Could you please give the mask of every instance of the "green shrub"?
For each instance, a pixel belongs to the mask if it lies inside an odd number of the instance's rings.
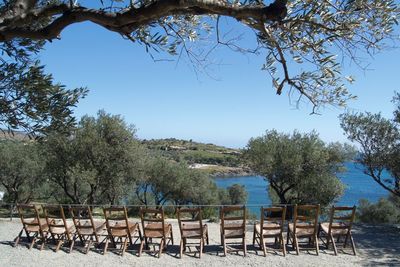
[[[357,214],[357,219],[362,222],[367,223],[379,224],[380,223],[387,223],[391,224],[400,223],[400,208],[395,205],[390,199],[382,198],[376,203],[371,203],[365,199],[361,199],[359,202],[359,206]]]

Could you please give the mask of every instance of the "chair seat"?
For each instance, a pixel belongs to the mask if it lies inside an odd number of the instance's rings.
[[[315,230],[314,225],[306,223],[297,223],[296,226],[296,235],[299,236],[310,236],[315,234]],[[294,225],[293,223],[289,223],[289,230],[290,232],[294,232]]]
[[[264,223],[263,227],[266,228],[271,228],[269,229],[263,229],[263,236],[267,236],[271,235],[272,236],[279,235],[281,232],[281,225],[277,223]],[[259,223],[255,225],[255,229],[256,233],[260,234],[261,232],[261,226]],[[274,228],[276,229],[271,229]]]
[[[28,225],[27,225],[25,226],[27,231],[30,232],[38,232],[39,230],[39,226],[37,225],[29,225],[30,224],[38,224],[38,220],[36,218],[32,218],[34,219],[26,220],[25,221]],[[48,227],[46,219],[42,218],[40,218],[39,221],[39,223],[42,229],[42,231],[47,231],[48,229]]]
[[[338,222],[340,223],[332,223],[332,227],[331,232],[333,235],[346,235],[348,232],[347,226],[348,227],[345,223]],[[326,233],[329,233],[329,222],[325,222],[320,224],[321,225],[321,229]],[[342,227],[342,229],[336,229],[333,227]]]
[[[149,238],[159,238],[164,237],[164,232],[165,234],[167,237],[172,229],[172,224],[164,225],[164,231],[163,231],[162,227],[162,223],[148,223],[144,228],[144,235]]]
[[[138,223],[128,222],[128,227],[127,227],[125,222],[118,222],[120,223],[116,223],[110,226],[112,235],[118,237],[123,237],[128,235],[128,229],[131,236],[139,229],[139,225]],[[116,229],[112,227],[117,227],[121,229]]]
[[[66,222],[66,227],[54,227],[53,224],[50,228],[50,229],[53,234],[62,234],[66,233],[66,228],[67,228],[69,233],[73,233],[75,231],[75,227],[73,223],[74,222]],[[63,226],[63,222],[61,221],[56,224],[59,224],[61,226]]]
[[[104,221],[93,221],[93,227],[90,220],[86,220],[85,222],[80,224],[80,226],[78,226],[79,230],[79,233],[82,235],[93,235],[94,233],[98,234],[101,233],[106,230],[106,222]],[[94,231],[93,229],[94,226]]]
[[[240,238],[244,236],[245,232],[245,228],[243,225],[243,223],[228,223],[224,224],[224,234],[225,238]],[[236,229],[228,229],[230,228],[238,228]]]
[[[182,224],[182,238],[201,238],[201,230],[199,226],[199,224]],[[203,237],[206,236],[207,232],[207,225],[203,225]]]

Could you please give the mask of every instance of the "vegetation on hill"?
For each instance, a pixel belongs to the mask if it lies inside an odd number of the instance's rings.
[[[246,167],[241,159],[242,150],[218,146],[210,143],[206,144],[198,142],[170,138],[168,139],[143,140],[142,143],[150,150],[160,153],[164,156],[178,162],[185,162],[193,168],[201,169],[214,176],[239,175],[245,175],[251,173],[250,169]]]

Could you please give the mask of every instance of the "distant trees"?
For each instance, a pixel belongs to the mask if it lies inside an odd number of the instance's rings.
[[[350,158],[353,152],[351,147],[335,143],[329,145],[324,143],[314,131],[305,135],[295,131],[293,134],[284,134],[274,130],[266,132],[263,136],[250,139],[245,151],[244,156],[253,170],[264,177],[269,183],[270,191],[281,204],[310,203],[318,203],[324,206],[329,204],[343,194],[343,185],[336,176],[337,173],[343,170],[343,163]]]
[[[400,121],[400,94],[396,93],[393,101],[396,106],[393,119],[385,119],[380,113],[374,114],[369,112],[361,113],[346,113],[341,115],[341,125],[348,139],[360,145],[360,154],[356,159],[364,168],[364,173],[373,178],[378,184],[391,193],[400,198],[400,129],[399,125]]]
[[[244,185],[237,184],[233,184],[233,185],[227,188],[230,199],[230,204],[234,205],[238,205],[242,204],[242,205],[246,204],[247,200],[247,196],[248,194],[244,186]]]
[[[177,163],[166,158],[157,156],[155,157],[149,157],[145,165],[145,170],[142,177],[138,182],[136,190],[136,194],[141,203],[145,205],[155,205],[158,207],[168,203],[172,203],[176,205],[193,204],[215,204],[219,201],[216,195],[217,189],[215,183],[204,172],[193,169],[189,169],[187,165],[183,163]]]
[[[0,187],[4,187],[6,191],[5,201],[14,203],[35,200],[64,203],[85,204],[124,204],[128,203],[161,206],[168,204],[178,205],[195,204],[201,205],[220,204],[245,203],[246,193],[243,188],[218,189],[214,181],[203,171],[189,168],[185,161],[177,162],[168,157],[165,157],[156,150],[150,151],[135,136],[136,131],[134,127],[126,124],[120,116],[112,115],[100,110],[96,117],[84,116],[75,127],[68,132],[53,132],[41,139],[25,143],[8,141],[0,142]]]
[[[53,189],[53,197],[61,202],[100,204],[106,203],[117,204],[132,191],[136,181],[139,177],[141,172],[142,150],[135,136],[135,129],[125,123],[121,117],[108,114],[100,110],[97,117],[83,116],[76,129],[69,135],[55,133],[49,136],[43,143],[46,156],[46,173]]]
[[[6,190],[4,198],[4,201],[12,203],[25,203],[38,198],[42,195],[40,190],[44,182],[43,175],[44,163],[39,151],[38,147],[35,143],[27,142],[2,141],[0,144],[0,183]]]

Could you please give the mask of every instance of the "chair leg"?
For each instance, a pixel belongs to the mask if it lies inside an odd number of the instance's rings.
[[[280,237],[281,241],[281,245],[282,247],[284,258],[286,255],[286,246],[284,240],[283,233],[281,233]]]
[[[128,239],[129,238],[125,237],[124,242],[122,244],[122,249],[121,256],[123,256],[127,246],[127,243]]]
[[[265,242],[262,235],[261,237],[260,235],[260,242],[262,251],[263,251],[264,256],[265,258],[267,254],[266,253],[266,247]]]
[[[55,251],[55,252],[59,252],[58,251],[60,248],[63,242],[63,240],[59,240],[57,243],[57,245]]]
[[[74,239],[71,239],[70,244],[69,253],[71,253],[74,247],[74,241],[75,243]]]
[[[245,237],[243,237],[243,245],[244,257],[246,257],[247,251],[247,247]]]
[[[180,258],[182,258],[183,254],[183,247],[184,245],[183,238],[181,238],[180,243]]]
[[[297,236],[294,234],[293,233],[293,238],[294,242],[291,243],[294,243],[294,247],[295,245],[297,255],[299,255],[299,249]]]
[[[41,252],[43,250],[47,239],[45,235],[44,237],[40,238],[42,239],[42,243],[40,249]],[[35,241],[35,238],[34,239]]]
[[[104,245],[103,255],[105,255],[107,251],[108,247],[109,240],[110,239],[106,238],[105,247]]]
[[[317,235],[316,233],[314,236],[314,243],[316,250],[316,254],[319,255],[319,245]]]
[[[350,232],[349,234],[349,231],[346,235],[343,247],[345,248],[347,245],[348,240]]]
[[[143,238],[143,241],[142,239],[140,244],[139,251],[139,255],[138,256],[140,257],[142,253],[143,249],[143,247],[146,241],[145,242],[145,238]]]
[[[350,232],[350,236],[349,234],[350,238],[351,245],[353,252],[354,256],[356,256],[356,253],[355,244],[352,236]]]
[[[202,237],[200,240],[200,247],[199,258],[201,258],[204,247],[204,242]]]
[[[92,240],[90,239],[87,245],[87,247],[85,253],[86,254],[88,254],[89,251],[92,243]]]
[[[14,240],[15,244],[14,242],[14,246],[15,248],[18,244],[22,235],[23,231],[23,229],[22,229],[19,234]]]
[[[222,238],[222,242],[224,255],[225,257],[227,254],[227,249],[224,236],[220,237]]]
[[[29,246],[29,248],[30,250],[33,246],[35,242],[35,239],[37,238],[33,237],[31,242]]]
[[[329,240],[333,241],[332,242],[332,244],[335,256],[337,256],[337,249],[336,244],[334,240],[334,238],[332,234],[331,233],[329,237],[328,235],[327,242],[327,244],[329,244]],[[328,249],[328,246],[327,247]]]
[[[158,254],[158,258],[160,258],[163,248],[164,244],[164,238],[162,238],[160,244],[160,248]]]
[[[172,244],[173,245],[174,245],[174,241],[172,227],[171,225],[170,236]]]
[[[287,236],[287,240],[286,245],[289,245],[290,233],[289,229],[288,227]]]
[[[254,225],[253,238],[253,247],[255,245],[256,235],[256,229]]]

